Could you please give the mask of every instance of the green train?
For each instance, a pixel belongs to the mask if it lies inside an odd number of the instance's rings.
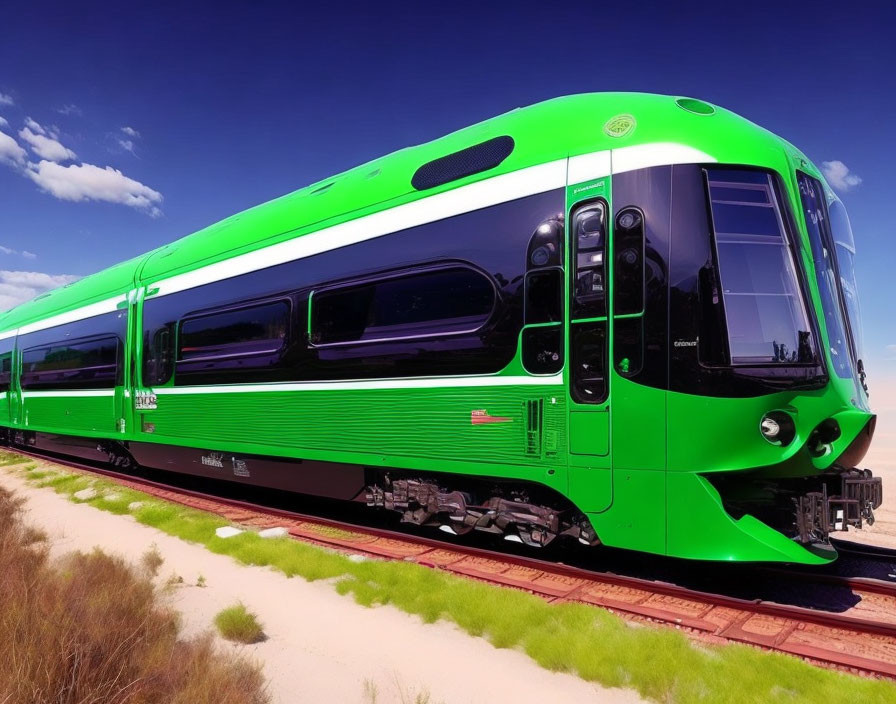
[[[828,534],[870,521],[881,502],[881,480],[858,468],[875,430],[862,363],[852,235],[846,212],[815,166],[791,144],[731,112],[696,99],[633,93],[603,93],[559,98],[507,113],[421,146],[408,148],[228,218],[171,244],[38,297],[0,316],[0,427],[8,445],[134,467],[139,466],[354,501],[401,513],[402,520],[459,534],[478,529],[540,547],[563,535],[582,542],[698,560],[824,563],[836,558]]]

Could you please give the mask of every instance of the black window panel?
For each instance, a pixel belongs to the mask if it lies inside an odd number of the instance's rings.
[[[644,344],[643,323],[643,317],[634,318],[618,318],[614,320],[614,330],[613,343],[615,368],[619,374],[625,377],[635,377],[643,369],[643,348]]]
[[[607,397],[608,391],[606,362],[607,356],[606,322],[572,324],[570,328],[571,364],[572,385],[571,389],[574,400],[580,403],[593,404],[603,403]]]
[[[774,193],[771,175],[759,172],[765,181],[760,181],[757,172],[738,169],[707,168],[707,179],[729,343],[730,361],[736,365],[795,364],[815,364],[809,321],[797,274],[797,265],[784,228],[784,222]],[[757,191],[764,194],[759,203],[754,196]],[[716,179],[722,173],[723,180]]]
[[[606,288],[605,265],[607,231],[607,206],[602,200],[578,206],[572,215],[571,224],[571,232],[575,278],[572,300],[572,319],[578,319],[606,316]]]
[[[228,358],[236,356],[268,355],[279,352],[285,346],[289,320],[289,305],[285,300],[272,303],[222,311],[184,320],[181,324],[179,339],[179,361]]]
[[[858,294],[857,279],[855,271],[855,257],[856,249],[851,225],[844,205],[838,200],[834,200],[829,203],[829,219],[832,234],[835,245],[835,254],[843,298],[846,310],[850,336],[854,345],[856,358],[860,360],[863,356],[863,335]]]
[[[57,349],[57,361],[68,355],[63,351],[69,346],[82,343],[91,344],[97,341],[102,341],[101,347],[115,347],[116,360],[109,362],[108,352],[91,353],[88,349],[70,353],[74,357],[83,353],[84,364],[67,370],[44,370],[41,380],[33,375],[26,380],[29,370],[23,361],[22,388],[58,388],[62,389],[83,388],[109,388],[123,383],[123,342],[126,338],[128,310],[122,309],[108,313],[18,336],[16,349],[29,351]],[[38,362],[37,356],[32,356],[32,362]],[[76,373],[80,369],[83,373]]]
[[[840,300],[836,259],[823,188],[818,180],[798,171],[797,176],[814,263],[830,347],[830,353],[835,373],[842,378],[853,378],[854,374],[850,352],[847,326]]]
[[[290,314],[290,302],[281,300],[205,314],[185,319],[180,325],[178,340],[179,351],[175,378],[178,385],[186,384],[266,380],[265,373],[283,362],[283,353],[287,344]]]
[[[172,322],[152,331],[146,330],[144,337],[143,353],[144,359],[142,383],[146,386],[163,385],[169,382],[173,373],[174,345],[176,324]]]
[[[678,392],[720,397],[747,397],[763,395],[793,383],[820,385],[821,368],[784,367],[768,368],[730,367],[727,337],[722,299],[722,291],[715,262],[710,229],[709,204],[702,169],[695,165],[675,165],[673,169],[672,198],[672,259],[670,263],[669,306],[670,343],[669,350],[670,388]],[[713,182],[734,181],[761,184],[767,177],[764,172],[740,171],[739,177],[724,171],[714,175]],[[782,212],[788,227],[792,230],[791,215],[786,207]]]
[[[121,354],[121,343],[117,337],[103,337],[94,339],[66,341],[43,347],[25,349],[22,356],[23,360],[22,389],[86,389],[113,388],[118,380]]]
[[[564,274],[561,268],[529,271],[526,276],[525,307],[525,321],[526,325],[562,321],[563,305]]]
[[[333,344],[364,343],[475,332],[485,324],[495,308],[495,290],[491,282],[481,273],[469,268],[453,267],[426,271],[414,271],[398,276],[390,274],[381,279],[314,293],[312,300],[311,342],[317,346]]]
[[[533,374],[552,374],[560,371],[564,365],[563,352],[563,328],[559,325],[523,329],[522,337],[522,363],[526,370]]]
[[[11,384],[13,351],[15,344],[15,337],[10,337],[0,341],[0,392],[5,392],[9,390]]]
[[[644,274],[643,361],[640,370],[628,376],[632,381],[657,388],[668,388],[668,281],[671,239],[670,223],[671,213],[671,166],[661,166],[613,175],[612,191],[614,203],[621,204],[614,209],[614,223],[623,211],[633,207],[643,212],[644,234]]]
[[[624,208],[616,217],[614,232],[614,314],[640,314],[644,307],[645,256],[644,222],[642,213],[637,208]]]
[[[514,148],[514,140],[509,136],[500,136],[431,161],[418,168],[412,178],[412,184],[415,189],[422,190],[433,188],[437,186],[497,167],[511,154]]]
[[[459,374],[495,373],[505,368],[517,353],[523,321],[523,300],[527,247],[538,225],[555,218],[565,205],[563,188],[430,223],[330,251],[158,298],[148,297],[144,304],[144,329],[143,382],[151,386],[163,383],[152,379],[170,377],[160,350],[152,344],[157,333],[174,325],[192,311],[238,305],[243,302],[287,294],[293,301],[294,330],[308,330],[307,310],[309,293],[339,281],[357,281],[378,277],[397,268],[445,266],[447,262],[467,262],[486,274],[498,288],[498,304],[488,322],[474,333],[372,343],[313,347],[302,333],[289,338],[282,365],[268,371],[271,380],[323,380]]]

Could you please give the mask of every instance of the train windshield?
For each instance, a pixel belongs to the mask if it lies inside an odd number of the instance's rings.
[[[845,207],[836,197],[829,204],[829,215],[834,244],[835,255],[839,271],[840,282],[857,358],[863,359],[863,331],[861,325],[860,310],[854,264],[856,250],[851,225]]]
[[[816,350],[800,284],[791,243],[788,238],[771,175],[765,172],[716,168],[707,171],[712,220],[729,342],[731,365],[764,366],[815,365]]]
[[[855,248],[851,227],[843,204],[834,198],[829,209],[821,181],[801,172],[796,172],[820,293],[834,371],[840,378],[856,380],[858,399],[863,395],[858,391],[861,335],[858,301],[853,263]]]

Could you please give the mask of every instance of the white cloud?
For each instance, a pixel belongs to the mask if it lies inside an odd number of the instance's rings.
[[[38,134],[45,135],[46,133],[45,129],[38,123],[30,117],[26,117],[25,122],[26,127],[33,132]]]
[[[60,108],[56,108],[56,112],[65,115],[75,115],[79,116],[83,115],[83,111],[75,104],[67,104]]]
[[[131,137],[138,138],[140,137],[140,132],[129,126],[125,126],[120,128],[122,132]]]
[[[833,189],[843,192],[848,191],[858,186],[862,183],[862,178],[851,172],[849,168],[841,161],[838,160],[826,161],[822,163],[822,171],[826,179]]]
[[[6,94],[0,93],[0,105],[6,105],[10,106],[15,104],[13,98]]]
[[[4,118],[1,115],[0,118],[0,127],[7,126],[9,125],[8,121]]]
[[[27,152],[20,146],[14,138],[0,131],[0,163],[6,163],[15,166],[20,166],[24,164]]]
[[[40,157],[44,159],[56,162],[61,162],[75,159],[76,155],[72,150],[68,149],[55,139],[41,134],[36,134],[27,127],[19,132],[19,136],[31,146],[32,151]]]
[[[0,254],[7,255],[17,255],[19,254],[23,257],[27,259],[36,259],[37,255],[27,250],[19,251],[15,249],[1,245],[0,246]]]
[[[117,139],[119,146],[126,151],[127,151],[136,156],[135,147],[133,140],[121,139]]]
[[[80,277],[66,274],[56,275],[37,272],[0,270],[0,310],[7,310],[44,292],[70,283],[79,279]]]
[[[139,182],[123,175],[121,171],[108,166],[104,168],[89,164],[63,166],[52,161],[42,160],[38,165],[30,164],[26,173],[39,187],[59,199],[75,201],[94,200],[123,204],[148,213],[153,217],[161,216],[161,210],[157,207],[162,201],[162,194]]]

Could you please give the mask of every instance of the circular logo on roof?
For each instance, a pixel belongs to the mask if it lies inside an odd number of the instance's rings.
[[[627,135],[633,131],[636,125],[635,118],[629,114],[622,114],[611,118],[606,122],[603,129],[606,134],[611,137],[622,137]]]

